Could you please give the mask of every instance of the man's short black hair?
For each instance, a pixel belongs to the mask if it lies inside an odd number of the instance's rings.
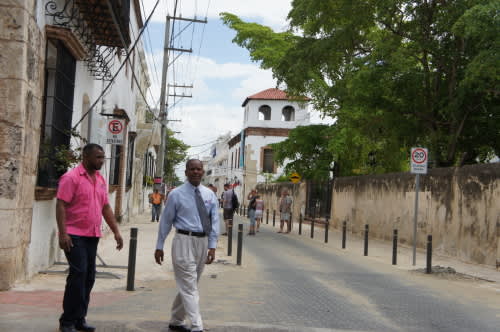
[[[86,145],[85,145],[82,151],[82,153],[84,156],[88,156],[94,149],[97,149],[104,152],[104,149],[99,145],[94,143],[90,143]]]
[[[188,168],[190,163],[196,161],[200,162],[202,165],[203,167],[203,164],[201,160],[195,158],[187,160],[186,165],[186,171]]]

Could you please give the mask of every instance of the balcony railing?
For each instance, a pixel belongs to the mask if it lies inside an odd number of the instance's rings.
[[[98,79],[110,80],[112,76],[110,70],[113,64],[117,52],[121,52],[124,47],[121,36],[123,36],[125,47],[129,46],[131,41],[129,32],[130,12],[130,0],[109,0],[110,7],[107,0],[51,0],[46,3],[45,8],[45,15],[51,19],[46,23],[59,27],[69,29],[74,34],[85,50],[86,55],[84,61],[86,62],[89,72]],[[118,28],[115,22],[115,18],[118,24]]]

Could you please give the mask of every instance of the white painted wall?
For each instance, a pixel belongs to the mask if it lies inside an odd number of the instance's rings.
[[[101,170],[101,174],[109,181],[109,170],[111,151],[111,145],[105,145],[107,119],[98,113],[112,113],[115,107],[125,110],[130,119],[128,130],[135,131],[137,126],[136,111],[136,103],[138,88],[135,83],[132,91],[131,86],[131,80],[133,80],[130,67],[127,76],[124,67],[109,91],[102,100],[97,103],[96,107],[92,110],[90,119],[91,133],[90,142],[99,144],[104,147],[107,159]],[[31,232],[31,240],[28,250],[28,256],[27,269],[29,277],[50,266],[55,261],[59,260],[66,261],[59,248],[55,212],[56,199],[45,201],[34,201]],[[87,67],[83,61],[77,61],[76,68],[74,98],[72,122],[74,126],[88,109],[82,109],[84,96],[88,96],[91,105],[95,102],[108,82],[97,80],[89,74]],[[37,1],[37,23],[42,30],[45,24],[50,24],[45,15],[45,5],[40,5],[43,1]],[[134,11],[134,7],[131,3],[131,38],[133,43],[138,33],[138,29]],[[136,76],[139,70],[139,51],[143,49],[142,42],[139,42],[135,57],[135,64]],[[124,194],[123,201],[123,208],[129,210],[130,195],[132,190]],[[121,63],[115,55],[115,62],[110,71],[115,74]],[[80,139],[72,138],[71,143],[73,149],[82,146]],[[109,197],[110,205],[114,211],[116,193],[110,193]],[[109,229],[103,220],[102,228],[106,233]],[[82,129],[82,124],[77,127],[78,132]],[[141,78],[137,77],[139,83]],[[122,61],[126,58],[122,56]],[[127,147],[125,143],[125,152]]]
[[[244,128],[251,127],[280,128],[294,128],[299,125],[305,125],[309,123],[309,114],[307,109],[304,105],[300,105],[296,102],[292,102],[285,100],[249,100],[245,107]],[[295,110],[295,121],[282,121],[282,109],[287,106],[292,106]],[[271,109],[271,120],[259,120],[259,108],[264,105],[268,105]]]

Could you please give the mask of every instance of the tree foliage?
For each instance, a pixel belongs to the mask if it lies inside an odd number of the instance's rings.
[[[174,137],[174,133],[171,129],[167,129],[167,135],[168,137],[166,146],[166,150],[164,156],[165,159],[164,164],[164,170],[165,182],[169,184],[177,184],[181,182],[175,172],[175,168],[178,164],[186,161],[187,155],[187,150],[189,149],[189,145],[186,144],[182,141]]]
[[[341,174],[359,174],[405,170],[408,166],[409,149],[413,146],[424,146],[430,149],[431,166],[448,166],[485,160],[493,154],[500,155],[500,119],[499,100],[500,2],[491,0],[457,0],[453,1],[431,0],[416,1],[394,0],[362,1],[340,0],[293,0],[289,18],[290,30],[278,33],[254,23],[245,23],[235,16],[227,13],[221,13],[223,21],[238,33],[233,42],[248,49],[253,60],[260,61],[262,67],[272,69],[274,76],[285,85],[291,95],[309,95],[314,107],[327,116],[335,117],[336,122],[330,131],[327,150],[340,165]],[[321,133],[311,130],[320,137]]]

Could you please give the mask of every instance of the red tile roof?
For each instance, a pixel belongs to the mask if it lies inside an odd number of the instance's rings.
[[[276,88],[270,88],[257,93],[247,97],[243,103],[242,106],[243,107],[247,104],[249,100],[288,100],[290,99],[286,92]],[[309,100],[308,98],[304,98],[305,100]]]

